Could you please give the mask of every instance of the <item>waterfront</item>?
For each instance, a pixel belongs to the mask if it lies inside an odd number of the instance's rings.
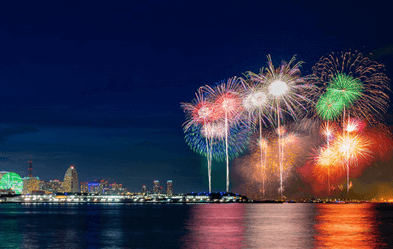
[[[2,203],[0,207],[0,247],[7,248],[317,248],[388,248],[393,242],[390,232],[393,228],[393,205],[368,203],[358,204],[307,204],[303,203],[287,204],[169,204],[165,205],[155,204],[119,203],[108,204],[82,203]]]

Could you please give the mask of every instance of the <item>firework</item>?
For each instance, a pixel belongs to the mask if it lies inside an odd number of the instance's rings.
[[[344,125],[345,131],[350,133],[351,132],[362,132],[364,128],[365,130],[366,125],[367,124],[363,121],[359,119],[355,118],[349,118],[345,124]]]
[[[201,88],[197,90],[196,97],[191,103],[181,103],[181,106],[186,114],[186,121],[183,125],[186,133],[190,127],[199,125],[208,126],[213,122],[217,120],[217,116],[215,115],[213,103],[206,100],[205,95]],[[208,149],[212,146],[208,143],[212,141],[209,137],[208,131],[204,130],[205,134],[206,150],[206,154],[208,165],[209,190],[211,193],[211,175],[212,155],[212,151]]]
[[[329,97],[335,101],[344,101],[345,109],[350,109],[351,115],[372,123],[382,119],[382,115],[386,112],[388,105],[389,98],[388,94],[389,90],[389,79],[385,74],[383,65],[371,60],[360,53],[356,52],[342,52],[338,54],[333,53],[323,57],[317,62],[313,68],[313,74],[316,79],[316,83]]]
[[[263,185],[259,185],[265,181],[265,196],[277,196],[277,187],[280,191],[280,177],[282,173],[283,179],[291,177],[296,165],[304,158],[299,156],[305,150],[307,145],[298,135],[288,131],[281,139],[280,142],[274,131],[269,132],[266,132],[265,136],[261,141],[258,134],[254,134],[251,145],[251,153],[243,160],[237,164],[240,169],[243,176],[248,182],[260,187],[263,195]],[[282,158],[277,153],[280,143],[285,145],[285,153]],[[260,154],[262,148],[265,168],[261,168],[260,163]],[[283,171],[280,170],[280,160],[283,160]],[[279,191],[279,198],[282,198]]]
[[[185,130],[185,140],[192,150],[201,155],[206,156],[211,154],[213,159],[217,161],[225,161],[226,157],[225,144],[225,124],[213,124],[211,127],[216,130],[207,131],[208,128],[201,125],[196,125],[192,126],[187,130]],[[243,124],[234,126],[228,131],[228,155],[229,159],[239,156],[242,152],[246,150],[249,142],[249,137],[251,133],[251,129]]]
[[[229,156],[228,152],[229,148],[228,139],[228,133],[230,126],[235,125],[241,120],[242,104],[241,106],[242,100],[239,93],[240,79],[233,77],[222,83],[213,88],[209,86],[205,86],[203,89],[210,97],[214,102],[215,109],[220,118],[223,119],[225,126],[225,144],[226,162],[227,174],[226,191],[229,192]]]
[[[334,145],[335,149],[342,159],[348,160],[352,165],[356,165],[362,160],[369,158],[371,155],[370,145],[371,147],[371,141],[365,137],[358,134],[354,134],[351,133],[347,134],[339,134],[336,139]],[[345,160],[340,160],[343,161]]]
[[[326,93],[329,99],[332,99],[343,102],[341,103],[348,108],[358,99],[362,96],[363,84],[360,80],[342,73],[339,73],[335,76],[334,76],[328,86]]]
[[[334,135],[337,129],[337,127],[334,123],[326,122],[322,124],[322,133],[326,138],[326,148],[322,148],[318,151],[318,155],[317,166],[328,169],[327,170],[327,171],[328,193],[330,197],[330,181],[331,167],[335,165],[336,165],[336,160],[335,162],[336,157],[334,153],[332,153],[332,149],[330,146],[330,142]]]
[[[332,138],[333,138],[335,133],[337,132],[338,128],[337,124],[332,122],[325,122],[322,124],[321,131],[322,135],[326,137],[327,141],[327,145]]]
[[[193,125],[200,124],[204,124],[216,121],[218,118],[214,110],[214,105],[206,99],[206,94],[202,91],[202,87],[197,90],[196,96],[191,103],[181,103],[181,106],[186,114],[186,121],[183,125],[186,130]]]
[[[330,98],[332,97],[327,94],[322,94],[324,95],[321,95],[316,104],[316,109],[317,113],[322,119],[327,120],[335,120],[340,115],[344,108],[344,103],[341,101],[336,99]]]
[[[269,110],[270,108],[268,95],[262,84],[258,81],[254,81],[249,78],[248,80],[242,79],[243,90],[241,94],[243,100],[242,103],[243,108],[248,118],[249,122],[255,126],[259,125],[259,137],[258,141],[260,153],[260,165],[263,172],[262,183],[262,188],[263,198],[265,195],[265,167],[267,143],[263,136],[262,130],[266,119],[270,121],[271,117]]]
[[[326,176],[327,183],[328,187],[328,194],[330,197],[331,184],[330,186],[331,179],[330,179],[333,175],[333,177],[337,176],[338,173],[341,173],[341,167],[336,166],[340,163],[340,158],[335,150],[335,147],[329,146],[328,145],[325,147],[320,147],[316,153],[315,152],[314,161],[315,166],[314,169],[314,175],[316,175],[320,181],[324,181],[324,177]]]
[[[351,158],[350,148],[356,148],[355,143],[356,140],[349,133],[359,129],[350,124],[350,115],[367,121],[371,124],[376,123],[382,118],[382,114],[386,111],[389,98],[387,92],[390,90],[388,84],[389,80],[384,73],[384,66],[373,61],[359,53],[345,52],[347,53],[331,54],[320,59],[313,68],[313,73],[325,93],[321,96],[335,102],[339,106],[343,105],[342,113],[343,132],[348,133],[342,135],[340,138],[343,145],[341,149],[346,151],[346,157],[345,159],[347,171],[347,193],[349,189],[349,165]],[[336,108],[337,112],[332,112],[331,115],[321,115],[324,111],[319,110],[317,105],[317,110],[322,118],[330,120],[339,116],[338,112],[341,112],[340,108]],[[348,141],[353,138],[352,144]],[[347,118],[345,113],[348,110]],[[347,140],[344,144],[344,138]]]
[[[295,63],[295,55],[288,63],[282,62],[280,67],[275,68],[272,62],[270,55],[268,55],[268,66],[264,73],[257,74],[249,73],[250,79],[257,82],[264,86],[266,92],[275,115],[274,119],[276,123],[278,130],[281,130],[281,122],[283,121],[285,113],[289,114],[292,118],[296,119],[301,109],[306,110],[305,102],[306,103],[310,101],[306,95],[307,90],[312,90],[311,86],[306,84],[306,78],[300,76],[300,72],[299,68],[303,62],[302,61]],[[280,195],[283,195],[282,177],[283,169],[284,145],[280,144],[281,139],[281,135],[279,132],[279,146],[278,146],[280,166]]]

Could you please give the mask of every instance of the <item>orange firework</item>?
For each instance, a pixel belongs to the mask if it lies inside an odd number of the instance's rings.
[[[347,173],[347,180],[349,180],[349,168],[356,169],[353,173],[361,172],[362,166],[368,165],[372,156],[372,152],[371,148],[372,144],[371,140],[366,136],[359,133],[349,132],[349,130],[353,131],[352,128],[343,133],[336,133],[336,139],[328,146],[322,147],[317,151],[313,161],[314,165],[314,174],[319,182],[323,182],[327,181],[329,192],[330,195],[330,182],[342,178],[345,174],[345,170]],[[354,124],[352,127],[356,127]]]
[[[345,133],[347,134],[339,134],[336,139],[334,143],[334,148],[337,152],[340,158],[341,163],[345,164],[347,160],[351,166],[358,166],[363,161],[367,161],[372,156],[371,149],[371,141],[364,136],[359,135],[361,134]]]

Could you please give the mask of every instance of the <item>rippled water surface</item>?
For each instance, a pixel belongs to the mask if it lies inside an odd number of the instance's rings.
[[[6,248],[393,248],[393,205],[387,204],[0,204],[0,248]]]

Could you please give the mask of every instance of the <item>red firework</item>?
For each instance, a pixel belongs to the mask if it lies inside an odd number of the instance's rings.
[[[186,130],[193,125],[199,124],[204,125],[218,120],[220,115],[217,115],[217,111],[215,109],[215,104],[209,101],[205,98],[205,94],[200,87],[196,94],[196,98],[190,103],[181,103],[181,106],[186,114],[186,122],[183,124]]]

